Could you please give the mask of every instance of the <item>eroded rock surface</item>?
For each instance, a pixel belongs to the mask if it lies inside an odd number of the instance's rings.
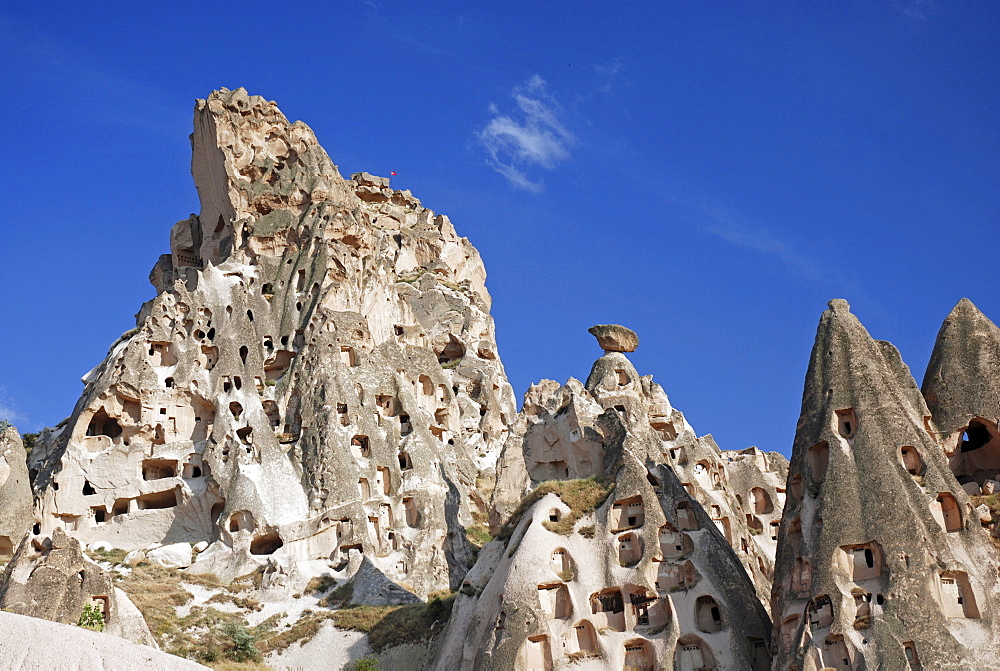
[[[85,629],[8,612],[0,612],[0,658],[6,668],[30,670],[66,669],[98,669],[104,671],[132,671],[139,669],[154,671],[191,671],[209,668],[188,660],[161,652],[153,648]]]
[[[595,325],[587,331],[596,337],[601,348],[609,352],[633,352],[638,346],[638,336],[634,331],[626,327],[619,325]]]
[[[484,268],[475,247],[457,235],[448,218],[424,207],[407,191],[391,190],[388,179],[361,173],[344,180],[305,123],[289,123],[273,102],[224,88],[196,104],[192,167],[202,211],[175,224],[170,234],[171,253],[160,258],[149,276],[159,295],[141,308],[135,329],[116,342],[105,360],[84,377],[85,390],[68,422],[42,436],[33,456],[41,534],[61,529],[87,543],[99,539],[130,551],[152,543],[213,542],[190,570],[215,572],[227,580],[270,558],[328,560],[337,578],[349,578],[365,559],[392,581],[419,596],[459,585],[472,559],[463,528],[471,524],[476,476],[492,467],[515,412],[513,394],[497,356]]]
[[[7,426],[0,434],[0,557],[13,555],[15,549],[29,529],[33,520],[32,507],[32,496],[28,469],[26,465],[25,452],[20,435],[15,427]]]
[[[932,418],[933,431],[949,460],[949,466],[965,489],[972,494],[992,494],[997,486],[991,483],[1000,480],[1000,432],[997,427],[1000,420],[1000,329],[964,297],[946,318],[940,330],[923,382],[922,391]]]
[[[926,421],[930,414],[914,381],[896,349],[889,343],[873,340],[843,300],[834,300],[822,317],[810,361],[789,472],[788,497],[780,532],[773,594],[777,668],[821,669],[904,668],[964,669],[994,667],[1000,657],[1000,624],[995,615],[1000,604],[996,554],[964,489],[959,485]]]
[[[436,667],[491,669],[626,668],[680,668],[768,669],[770,622],[764,605],[770,582],[759,566],[770,567],[771,561],[751,540],[741,503],[726,489],[728,459],[708,436],[700,439],[649,376],[641,377],[623,353],[612,351],[597,360],[585,385],[571,379],[564,386],[545,380],[530,389],[499,461],[492,522],[500,537],[486,546],[462,587]],[[599,492],[598,506],[591,512],[583,509],[584,492]],[[780,473],[767,477],[763,472],[747,482],[767,481],[773,492]],[[768,467],[767,460],[749,456],[746,468]]]
[[[122,590],[115,588],[111,576],[83,554],[80,543],[58,527],[49,538],[37,536],[24,539],[0,580],[0,608],[9,612],[73,625],[77,624],[86,605],[96,607],[104,618],[105,632],[139,643],[157,647],[141,615]]]

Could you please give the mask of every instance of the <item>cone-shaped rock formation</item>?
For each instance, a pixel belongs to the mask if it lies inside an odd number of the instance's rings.
[[[8,426],[0,431],[0,557],[11,556],[32,522],[32,496],[28,469],[26,465],[24,449],[21,438],[15,427]]]
[[[730,457],[753,468],[768,461],[751,455],[725,456],[709,437],[699,438],[650,376],[641,377],[623,354],[605,347],[607,353],[596,362],[585,386],[572,379],[563,386],[547,380],[530,388],[500,459],[493,513],[499,538],[486,546],[462,587],[436,668],[553,669],[572,663],[582,669],[629,668],[699,668],[768,669],[770,662],[768,643],[770,624],[763,602],[769,581],[757,567],[772,565],[750,539],[742,506],[725,488]]]
[[[1000,492],[1000,433],[997,428],[1000,417],[1000,330],[967,299],[962,299],[949,314],[941,327],[923,382],[922,390],[933,419],[934,430],[949,460],[951,469],[965,489],[972,494]]]
[[[973,511],[969,498],[952,475],[944,455],[927,429],[928,410],[907,368],[892,344],[873,340],[843,300],[834,300],[822,317],[810,361],[789,472],[788,495],[778,543],[772,611],[776,634],[777,669],[814,669],[909,668],[987,668],[997,661],[1000,629],[996,554]]]

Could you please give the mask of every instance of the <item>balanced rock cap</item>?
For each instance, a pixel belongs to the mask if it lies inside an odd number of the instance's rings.
[[[607,325],[596,325],[587,330],[597,338],[599,344],[605,351],[626,352],[634,352],[639,343],[637,334],[632,330],[624,326],[613,324]]]

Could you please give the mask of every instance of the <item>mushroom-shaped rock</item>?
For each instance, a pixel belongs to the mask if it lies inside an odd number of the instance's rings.
[[[596,325],[587,330],[596,337],[600,346],[606,351],[621,352],[633,352],[638,346],[639,341],[636,333],[632,330],[626,327],[615,324],[607,325]]]

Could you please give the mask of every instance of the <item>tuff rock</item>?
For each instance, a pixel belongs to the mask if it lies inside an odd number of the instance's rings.
[[[608,352],[633,352],[638,346],[638,336],[634,331],[622,325],[595,325],[587,331],[596,337],[601,348]]]
[[[0,612],[0,657],[7,668],[16,669],[99,669],[103,671],[132,671],[136,669],[146,669],[158,671],[190,671],[209,668],[183,658],[168,654],[147,646],[73,626],[8,612]]]
[[[530,388],[499,460],[491,521],[499,536],[485,548],[463,584],[435,668],[546,669],[578,664],[582,668],[726,668],[769,669],[770,622],[766,607],[775,541],[761,545],[747,526],[748,517],[773,515],[778,508],[786,463],[779,455],[769,457],[754,448],[743,453],[722,453],[709,435],[700,439],[650,376],[641,376],[621,352],[609,351],[595,363],[585,385],[571,378],[563,387],[548,379]],[[743,508],[759,485],[776,505]],[[596,509],[581,508],[579,490],[599,492]],[[734,496],[729,487],[730,467],[735,470],[748,498]]]
[[[590,328],[603,351],[585,382],[542,380],[528,389],[519,413],[497,350],[483,264],[471,243],[406,190],[393,189],[388,178],[360,172],[345,180],[304,122],[290,123],[272,101],[224,88],[196,102],[191,163],[202,210],[171,227],[168,248],[149,273],[156,293],[99,364],[83,377],[84,391],[68,419],[40,433],[27,460],[16,429],[0,433],[0,556],[13,554],[0,579],[0,607],[74,625],[87,604],[99,606],[110,633],[154,644],[142,616],[111,578],[150,568],[211,591],[211,573],[234,591],[216,596],[258,610],[311,612],[293,604],[313,587],[316,607],[416,605],[442,590],[458,590],[449,621],[437,610],[422,639],[379,651],[382,669],[744,669],[992,669],[1000,665],[1000,504],[1000,330],[964,298],[942,325],[921,392],[892,344],[873,340],[842,299],[829,302],[811,356],[790,463],[776,451],[720,449],[710,434],[699,436],[650,376],[641,376],[625,355],[638,347],[638,334],[618,324]],[[187,666],[117,640],[95,645],[95,634],[1,612],[0,659],[31,660],[116,668],[115,654],[129,657],[130,668]],[[82,553],[81,544],[105,555],[128,551],[110,574]],[[11,637],[49,636],[72,643],[45,648],[11,645]],[[346,646],[343,632],[315,640]]]
[[[11,556],[33,521],[32,511],[32,497],[29,473],[25,460],[25,452],[20,435],[14,426],[8,426],[0,432],[0,556]]]
[[[82,552],[80,542],[57,527],[50,537],[33,536],[23,540],[0,580],[0,609],[10,612],[67,624],[77,624],[85,606],[96,606],[104,618],[106,632],[139,643],[156,647],[156,643],[138,610],[123,591],[114,587],[111,576]]]
[[[833,300],[821,319],[810,361],[789,471],[787,499],[780,529],[772,596],[777,669],[947,668],[992,668],[1000,657],[1000,622],[992,615],[1000,605],[996,552],[982,528],[967,494],[958,483],[929,423],[930,412],[897,350],[890,343],[873,340],[843,300]]]
[[[106,359],[83,378],[85,390],[69,420],[41,437],[32,456],[41,535],[59,528],[84,542],[104,540],[129,551],[152,543],[213,543],[192,569],[231,577],[273,557],[327,561],[337,578],[349,578],[365,561],[418,597],[459,585],[473,557],[463,529],[472,523],[476,476],[492,467],[515,409],[513,394],[496,353],[484,267],[472,244],[457,235],[448,218],[424,207],[409,192],[392,190],[387,179],[362,173],[343,179],[306,124],[288,122],[273,102],[224,88],[196,104],[192,167],[202,211],[175,224],[170,233],[170,254],[161,256],[149,276],[158,296],[141,307],[135,328],[113,345]]]
[[[921,386],[930,416],[928,430],[933,432],[949,460],[950,468],[971,495],[992,493],[996,485],[985,486],[990,480],[1000,480],[1000,432],[996,429],[1000,418],[1000,330],[969,299],[962,298],[942,324]]]

